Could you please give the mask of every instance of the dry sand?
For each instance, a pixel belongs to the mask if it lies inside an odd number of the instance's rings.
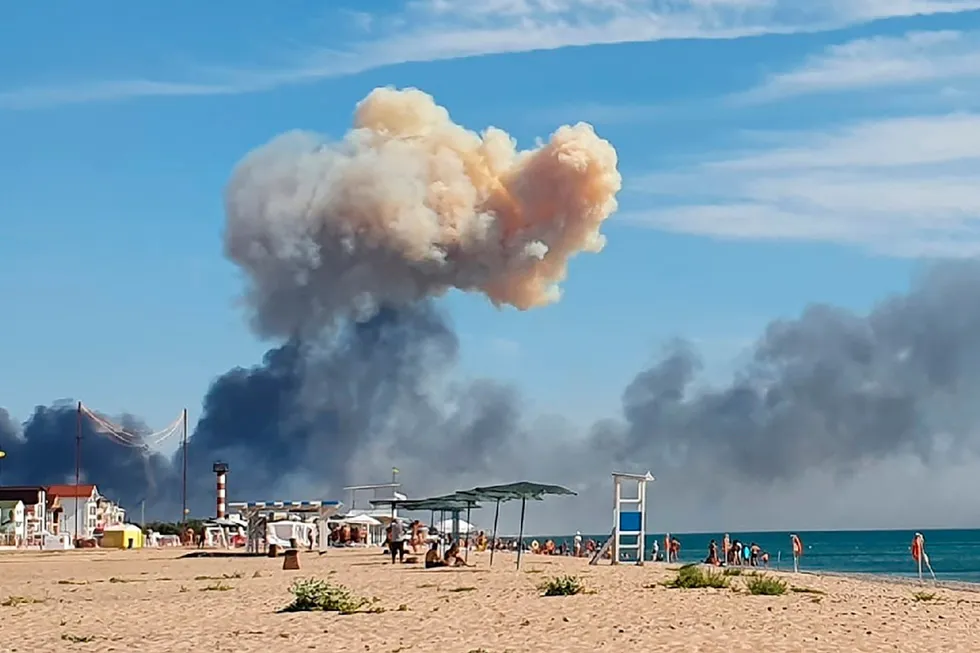
[[[240,652],[349,651],[436,653],[555,651],[584,652],[626,650],[688,652],[754,652],[977,651],[980,647],[980,593],[939,588],[933,601],[914,600],[915,586],[832,577],[784,574],[794,586],[825,592],[752,597],[743,591],[666,589],[661,583],[674,574],[665,565],[588,567],[585,560],[527,555],[523,570],[515,572],[512,555],[499,555],[489,570],[485,554],[470,556],[477,569],[425,571],[414,565],[390,566],[377,550],[301,554],[301,571],[282,571],[282,561],[259,557],[179,559],[180,550],[0,553],[0,639],[4,653],[37,653],[49,651]],[[292,599],[288,589],[293,580],[314,576],[345,585],[363,597],[376,597],[383,612],[342,615],[323,613],[277,613]],[[581,576],[591,593],[568,597],[543,598],[536,587],[546,578],[565,573]]]

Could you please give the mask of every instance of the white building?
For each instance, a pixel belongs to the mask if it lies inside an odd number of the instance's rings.
[[[23,515],[25,538],[31,540],[43,532],[46,525],[48,501],[45,488],[41,486],[2,486],[0,490],[0,502],[20,502],[23,507]]]
[[[76,514],[78,523],[77,536],[82,539],[88,539],[99,535],[107,527],[125,523],[125,510],[99,493],[96,485],[66,485],[48,486],[47,491],[48,501],[52,506],[48,527],[48,531],[54,534],[67,533],[74,538],[76,533]]]
[[[14,501],[0,501],[0,546],[22,546],[26,540],[27,534],[26,513],[24,503],[19,500]]]

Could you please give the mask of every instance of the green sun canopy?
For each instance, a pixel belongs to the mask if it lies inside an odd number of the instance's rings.
[[[528,500],[542,500],[545,495],[561,495],[572,496],[578,493],[561,486],[536,483],[525,481],[492,486],[476,487],[471,490],[458,492],[457,496],[471,497],[475,500],[491,501]]]
[[[375,506],[392,506],[407,511],[444,511],[448,512],[480,509],[479,498],[457,494],[451,494],[435,497],[416,499],[385,499],[371,500],[370,503]]]
[[[521,508],[517,555],[517,567],[520,567],[523,548],[525,513],[526,504],[527,500],[542,501],[545,495],[573,496],[578,493],[562,486],[521,481],[513,483],[489,486],[477,487],[471,490],[457,492],[456,496],[468,497],[477,501],[494,501],[496,505],[493,528],[493,543],[490,550],[490,565],[492,566],[494,554],[496,547],[500,503],[515,500],[521,500]]]

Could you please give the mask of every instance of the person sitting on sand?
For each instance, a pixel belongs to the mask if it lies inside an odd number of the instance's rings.
[[[444,567],[448,565],[440,558],[437,542],[433,542],[430,547],[425,556],[424,565],[425,569]]]
[[[716,540],[712,539],[709,544],[708,555],[705,561],[708,565],[719,565],[718,556],[718,552]]]
[[[444,560],[446,566],[460,567],[464,567],[468,566],[462,556],[460,556],[460,548],[458,542],[454,542],[445,553]]]

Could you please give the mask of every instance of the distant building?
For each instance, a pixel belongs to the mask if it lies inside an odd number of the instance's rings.
[[[77,535],[84,540],[100,535],[107,526],[123,523],[125,519],[125,510],[99,493],[97,487],[91,483],[82,485],[53,485],[46,488],[49,503],[51,507],[47,530],[53,534],[67,533],[74,537],[76,532],[75,523],[77,513],[78,523]]]
[[[1,486],[0,491],[0,502],[19,502],[23,504],[24,516],[24,527],[25,539],[29,540],[41,534],[45,529],[48,517],[47,508],[47,492],[44,486]]]
[[[103,496],[98,496],[97,500],[96,523],[96,530],[103,530],[112,526],[124,524],[126,519],[126,510],[114,502]]]
[[[25,509],[23,502],[19,500],[13,501],[0,501],[0,546],[23,546],[27,535]]]

